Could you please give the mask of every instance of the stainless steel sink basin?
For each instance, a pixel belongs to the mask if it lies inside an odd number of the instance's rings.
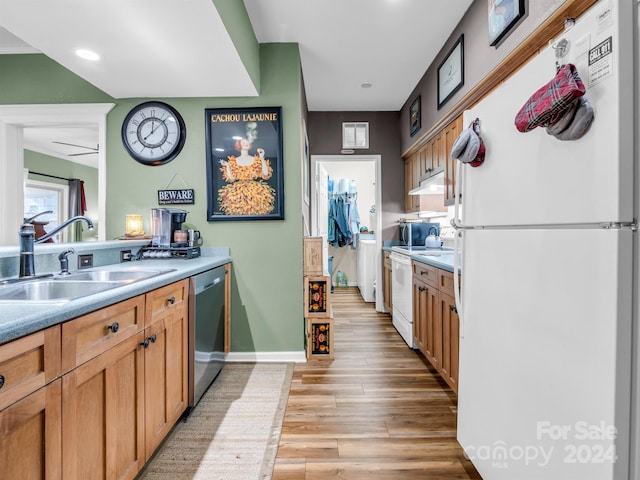
[[[69,275],[56,276],[54,280],[67,282],[76,281],[99,282],[113,282],[130,283],[141,280],[154,277],[174,270],[173,269],[167,270],[103,270],[81,271],[75,272]]]
[[[64,302],[111,289],[123,284],[119,282],[113,282],[97,281],[93,282],[79,281],[69,281],[61,282],[54,280],[41,280],[10,285],[0,288],[0,301],[60,302]]]
[[[29,279],[18,279],[0,286],[0,303],[25,302],[48,303],[62,303],[101,292],[174,271],[176,269],[162,269],[152,270],[131,268],[119,270],[100,269],[74,272],[68,275],[60,275]]]

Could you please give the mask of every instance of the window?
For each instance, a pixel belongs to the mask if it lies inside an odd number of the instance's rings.
[[[66,220],[68,208],[67,206],[68,192],[68,186],[60,184],[39,181],[27,179],[25,183],[24,208],[24,218],[30,218],[41,212],[51,210],[53,213],[43,215],[34,220],[36,221],[47,222],[43,227],[46,232],[50,231]],[[53,239],[55,243],[69,242],[67,230],[65,229],[54,236]]]
[[[343,122],[343,149],[369,149],[369,122]]]

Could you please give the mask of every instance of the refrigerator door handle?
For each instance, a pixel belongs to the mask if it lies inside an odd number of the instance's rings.
[[[454,239],[454,250],[453,254],[454,264],[454,295],[459,321],[459,333],[461,338],[464,338],[464,311],[462,303],[462,297],[460,289],[459,273],[459,259],[462,254],[459,248],[459,244],[463,237],[464,227],[460,221],[459,215],[460,199],[460,193],[461,185],[463,180],[461,176],[463,172],[460,161],[456,161],[455,178],[457,179],[454,190],[455,203],[454,218],[450,221],[455,230]]]
[[[454,269],[453,267],[454,293],[455,301],[459,322],[459,332],[460,338],[464,338],[465,324],[464,315],[464,311],[462,303],[462,293],[460,289],[459,268],[459,260],[461,253],[459,247],[459,243],[463,238],[463,231],[456,231],[454,237],[454,250],[453,257]]]

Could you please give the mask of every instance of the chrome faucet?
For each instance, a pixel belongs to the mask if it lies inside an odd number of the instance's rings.
[[[77,221],[84,221],[88,224],[88,229],[91,230],[95,227],[92,222],[88,217],[82,216],[76,216],[69,219],[48,233],[36,240],[35,237],[35,230],[33,225],[27,222],[27,220],[31,221],[40,214],[25,220],[25,223],[21,226],[19,234],[20,236],[20,269],[19,278],[35,276],[34,255],[34,244],[44,242],[56,234],[64,228]]]

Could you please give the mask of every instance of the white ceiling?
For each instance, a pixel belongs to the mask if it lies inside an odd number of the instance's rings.
[[[144,97],[154,98],[183,97],[254,96],[259,94],[232,43],[212,0],[0,0],[0,54],[41,52],[115,98]],[[299,44],[309,111],[399,111],[473,0],[244,0],[258,42],[294,42]],[[100,62],[89,62],[76,57],[76,48],[89,48],[100,54]],[[80,135],[77,140],[58,140],[90,146],[97,144]],[[371,82],[371,88],[361,88],[362,82]],[[66,159],[85,159],[95,154]]]

